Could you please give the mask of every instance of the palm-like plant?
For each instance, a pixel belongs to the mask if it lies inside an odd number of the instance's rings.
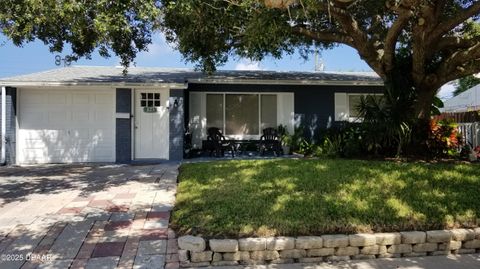
[[[412,107],[415,99],[415,92],[412,90],[410,94],[401,93],[393,88],[387,88],[382,98],[377,98],[373,96],[362,97],[360,103],[357,108],[363,120],[362,124],[365,130],[366,134],[365,140],[367,144],[367,149],[377,154],[381,152],[388,155],[394,153],[396,157],[399,157],[411,140],[412,128],[414,122],[413,119]]]

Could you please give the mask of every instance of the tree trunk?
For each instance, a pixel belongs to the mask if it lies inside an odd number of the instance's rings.
[[[414,107],[416,118],[420,120],[430,120],[431,114],[432,105],[434,100],[437,89],[422,87],[424,88],[417,88],[417,98],[415,104],[414,102]]]
[[[422,88],[417,88],[416,100],[413,107],[416,119],[413,125],[413,134],[412,147],[416,155],[427,157],[429,156],[428,140],[430,136],[430,126],[432,106],[437,90],[431,87],[424,87]]]
[[[408,124],[411,129],[411,139],[398,139],[400,143],[405,145],[398,145],[397,151],[397,155],[406,153],[416,155],[425,156],[428,152],[427,143],[430,131],[430,124],[431,110],[436,91],[433,87],[416,87],[412,79],[407,75],[410,73],[405,70],[391,73],[386,79],[385,84],[386,94],[390,100],[391,104],[391,108],[394,112],[391,116],[391,121],[398,123],[404,122]]]

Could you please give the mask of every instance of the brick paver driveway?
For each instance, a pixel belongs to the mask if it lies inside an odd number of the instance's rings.
[[[132,166],[122,165],[56,165],[32,167],[0,167],[0,268],[165,268],[178,268],[178,259],[175,235],[168,227],[170,212],[174,205],[178,167],[178,163],[167,163],[155,165]]]

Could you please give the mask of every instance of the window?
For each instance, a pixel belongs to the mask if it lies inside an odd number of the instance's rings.
[[[216,127],[221,129],[225,135],[259,135],[263,129],[270,127],[277,128],[277,95],[273,94],[260,94],[240,93],[236,94],[224,93],[210,93],[206,95],[206,108],[207,128]]]
[[[270,127],[275,128],[277,128],[278,124],[277,123],[277,96],[275,95],[261,95],[261,129],[270,128]]]
[[[349,94],[348,97],[348,101],[349,117],[352,118],[360,118],[360,114],[358,108],[361,102],[361,98],[364,97],[371,96],[375,98],[378,103],[379,100],[380,102],[383,97],[383,95],[377,94],[373,95],[363,94]]]
[[[141,107],[160,107],[161,105],[160,97],[160,93],[141,93],[141,98],[140,103]]]
[[[213,127],[217,127],[218,128],[223,129],[223,115],[224,111],[223,98],[223,94],[207,94],[206,105],[207,128]]]
[[[227,94],[226,97],[225,122],[226,120],[225,135],[255,135],[259,134],[259,103],[258,101],[259,95],[255,94]]]

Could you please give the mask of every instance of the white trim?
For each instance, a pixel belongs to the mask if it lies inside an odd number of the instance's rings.
[[[16,90],[16,106],[15,127],[15,142],[16,140],[15,147],[15,162],[17,165],[20,164],[19,160],[20,148],[20,144],[18,140],[20,132],[21,113],[20,112],[21,106],[20,101],[22,93],[22,89],[18,88]]]
[[[226,138],[231,139],[237,140],[250,139],[260,139],[262,130],[261,123],[261,113],[262,109],[261,102],[261,95],[275,95],[277,98],[277,112],[276,116],[277,120],[277,125],[282,124],[287,125],[289,131],[293,132],[294,120],[294,116],[290,115],[289,123],[281,121],[283,117],[279,117],[278,111],[284,111],[283,97],[287,95],[291,95],[293,103],[294,103],[294,95],[293,92],[253,92],[229,92],[223,91],[219,92],[204,91],[200,92],[194,92],[202,95],[203,99],[201,102],[201,108],[206,119],[206,109],[207,95],[212,94],[223,95],[223,126],[222,131]],[[258,115],[259,133],[254,135],[244,135],[226,134],[226,95],[235,95],[237,94],[254,95],[258,95],[258,106],[259,110]],[[291,108],[294,109],[294,104]],[[291,112],[294,113],[294,111]]]
[[[384,81],[342,81],[320,80],[266,80],[244,79],[188,79],[188,84],[234,84],[257,85],[324,85],[347,86],[384,86]]]
[[[131,127],[131,156],[130,160],[135,160],[135,115],[135,90],[134,88],[130,88],[131,96],[131,115],[130,119]]]
[[[113,138],[113,143],[112,152],[113,162],[116,162],[116,145],[117,147],[116,140],[116,135],[117,131],[116,124],[116,114],[115,116],[116,110],[117,91],[115,88],[113,91],[113,98],[112,102],[113,108],[112,122]]]
[[[99,86],[122,87],[149,87],[177,89],[187,89],[189,84],[234,84],[257,85],[324,85],[347,86],[384,86],[384,82],[380,80],[375,81],[349,80],[342,81],[324,80],[275,80],[239,79],[219,79],[207,78],[201,79],[187,79],[187,82],[183,83],[155,82],[76,82],[72,81],[68,82],[51,82],[33,81],[29,82],[21,81],[0,81],[4,84],[12,86],[72,86]]]
[[[170,83],[154,82],[150,83],[146,82],[142,83],[136,83],[122,82],[118,83],[110,82],[37,82],[33,81],[31,82],[9,81],[0,81],[3,84],[16,87],[45,87],[80,86],[84,87],[89,86],[108,87],[121,88],[126,87],[124,88],[137,87],[148,88],[150,87],[158,89],[158,88],[175,89],[188,89],[188,83]]]
[[[223,103],[222,107],[223,111],[223,124],[222,131],[226,136],[226,131],[225,133],[226,127],[226,94],[224,93],[222,94],[223,98]],[[205,110],[206,108],[207,97],[208,93],[205,93]],[[208,122],[208,118],[206,117],[206,125]],[[206,116],[206,112],[205,115]]]

